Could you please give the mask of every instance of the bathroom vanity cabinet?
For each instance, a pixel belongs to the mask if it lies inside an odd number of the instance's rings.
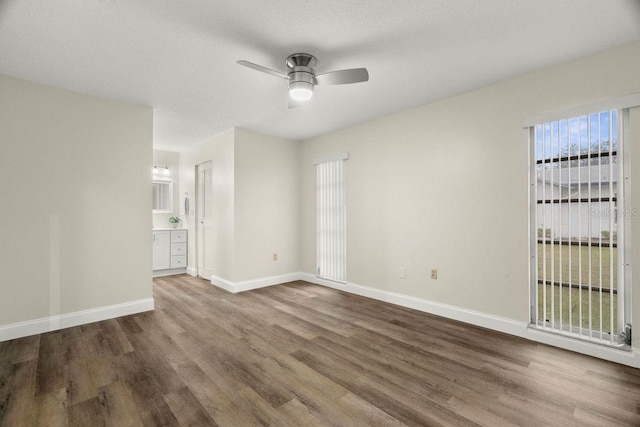
[[[185,273],[187,264],[187,251],[188,233],[186,229],[155,229],[153,232],[153,277]]]

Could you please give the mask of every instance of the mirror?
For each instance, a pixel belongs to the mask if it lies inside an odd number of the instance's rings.
[[[173,201],[172,192],[173,182],[169,181],[155,181],[155,179],[152,183],[153,187],[152,207],[153,213],[173,213]]]

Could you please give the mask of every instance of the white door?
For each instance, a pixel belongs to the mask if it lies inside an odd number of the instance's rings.
[[[196,201],[196,237],[197,267],[199,276],[209,280],[213,274],[213,269],[211,260],[212,256],[214,242],[213,237],[213,198],[212,179],[213,175],[212,162],[210,161],[196,165],[196,190],[197,194]]]
[[[153,259],[152,270],[162,270],[171,268],[170,249],[170,231],[153,231]]]

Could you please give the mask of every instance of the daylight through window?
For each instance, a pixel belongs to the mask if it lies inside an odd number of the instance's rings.
[[[624,325],[623,247],[624,225],[622,163],[623,149],[620,137],[620,111],[612,110],[561,120],[541,123],[531,127],[533,171],[532,178],[532,248],[532,322],[536,327],[616,346]]]

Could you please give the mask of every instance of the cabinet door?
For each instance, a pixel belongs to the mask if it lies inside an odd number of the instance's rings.
[[[155,231],[153,234],[153,270],[171,269],[171,240],[169,231]]]

